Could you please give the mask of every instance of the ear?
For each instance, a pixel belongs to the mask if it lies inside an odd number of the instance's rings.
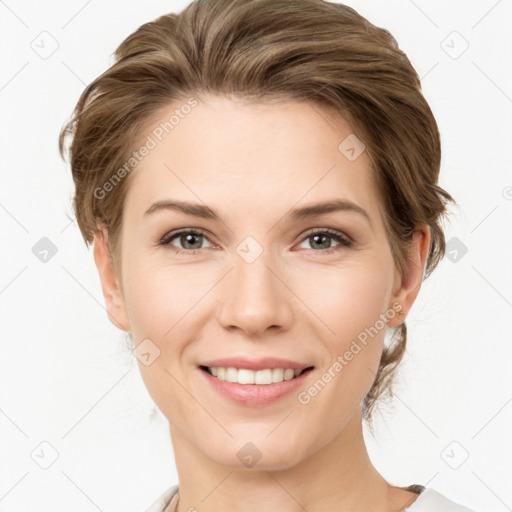
[[[112,324],[122,330],[126,331],[130,330],[129,322],[123,295],[116,275],[113,261],[108,244],[108,234],[106,229],[102,226],[95,232],[94,243],[94,258],[98,270],[107,311],[108,317]]]
[[[413,235],[411,248],[410,246],[407,268],[402,275],[396,270],[395,277],[393,297],[389,306],[397,302],[402,305],[403,314],[394,316],[394,318],[389,320],[388,327],[395,327],[403,323],[417,296],[420,290],[423,279],[424,271],[430,247],[431,239],[430,228],[426,225],[419,225]]]

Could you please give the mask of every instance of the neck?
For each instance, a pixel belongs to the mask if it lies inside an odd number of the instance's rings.
[[[283,512],[318,512],[328,510],[359,512],[385,512],[398,511],[412,502],[417,495],[389,485],[373,466],[369,457],[363,437],[361,416],[359,408],[342,431],[330,442],[294,466],[279,470],[233,469],[219,465],[191,444],[183,433],[171,427],[170,428],[179,480],[179,495],[178,512],[196,509],[202,512],[236,511],[253,512],[264,510],[279,510]]]

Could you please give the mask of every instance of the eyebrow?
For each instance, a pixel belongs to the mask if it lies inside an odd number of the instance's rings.
[[[318,216],[334,212],[343,211],[355,212],[365,217],[369,224],[373,225],[369,215],[362,207],[351,201],[346,199],[336,199],[293,209],[284,216],[293,221],[301,220]],[[144,214],[144,216],[152,214],[158,211],[166,210],[177,211],[193,216],[216,221],[221,221],[219,215],[213,210],[207,206],[202,204],[170,200],[162,200],[154,203]]]

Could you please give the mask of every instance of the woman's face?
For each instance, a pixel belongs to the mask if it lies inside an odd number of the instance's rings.
[[[142,376],[154,401],[169,420],[173,437],[219,464],[234,468],[249,467],[244,456],[262,457],[257,468],[289,468],[333,441],[360,410],[360,404],[375,380],[386,328],[402,322],[391,304],[401,302],[406,313],[414,299],[413,284],[406,290],[395,268],[385,233],[367,154],[345,120],[309,103],[244,104],[221,97],[209,97],[207,103],[199,102],[166,133],[161,127],[182,104],[177,102],[151,120],[140,141],[151,146],[135,169],[125,202],[121,240],[122,274],[119,281],[124,293],[108,304],[110,314],[118,319],[117,325],[132,332]],[[200,367],[223,358],[244,358],[256,363],[265,358],[284,358],[310,369],[297,382],[280,384],[223,384],[227,394],[218,391],[219,380]],[[355,207],[320,211],[312,206],[342,201]],[[173,202],[187,203],[188,213],[175,207],[155,206]],[[293,366],[266,361],[264,368]],[[292,384],[293,389],[278,398],[276,392]],[[263,371],[258,378],[280,373]],[[178,229],[192,232],[172,236]],[[232,363],[235,368],[248,367],[242,363]]]

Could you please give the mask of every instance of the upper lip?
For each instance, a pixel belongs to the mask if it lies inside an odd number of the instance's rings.
[[[200,364],[200,366],[217,367],[233,367],[239,369],[247,369],[255,371],[266,369],[282,368],[285,369],[303,370],[314,365],[300,363],[300,362],[274,357],[268,357],[257,359],[248,359],[244,357],[236,357],[232,358],[225,358],[206,361]]]

